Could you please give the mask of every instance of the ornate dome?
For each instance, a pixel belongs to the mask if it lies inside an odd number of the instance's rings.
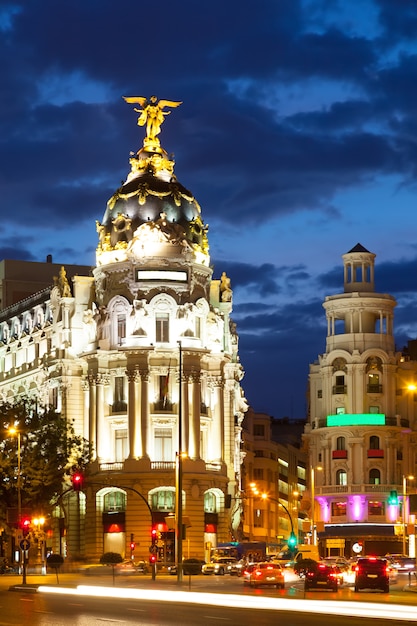
[[[202,221],[200,206],[190,191],[178,182],[174,174],[174,162],[161,147],[157,136],[163,117],[159,124],[147,129],[148,133],[140,150],[130,158],[131,171],[123,184],[109,200],[102,222],[97,222],[97,230],[99,234],[99,244],[97,250],[97,265],[121,260],[120,251],[138,250],[138,243],[152,242],[179,247],[182,254],[187,250],[193,252],[197,262],[208,264],[208,243],[207,234],[208,226]],[[137,124],[142,125],[141,121],[147,108],[155,109],[161,113],[164,106],[172,106],[176,103],[161,100],[156,104],[156,98],[152,97],[149,105],[144,98],[126,99],[128,101],[140,101],[143,107]],[[117,258],[113,253],[117,250]]]

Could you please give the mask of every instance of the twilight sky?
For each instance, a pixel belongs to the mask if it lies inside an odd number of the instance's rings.
[[[376,254],[376,290],[396,296],[395,336],[398,349],[417,336],[417,235],[414,219],[417,203],[417,2],[413,0],[215,0],[209,2],[113,0],[1,0],[0,9],[0,191],[2,202],[0,229],[0,258],[42,261],[51,253],[55,263],[94,264],[97,239],[95,220],[101,220],[109,198],[129,173],[129,153],[141,148],[145,130],[136,126],[137,115],[121,96],[142,96],[184,101],[166,120],[160,136],[161,144],[176,160],[175,172],[180,182],[192,191],[202,207],[203,218],[209,225],[209,243],[215,279],[225,270],[231,278],[234,295],[234,319],[238,324],[241,360],[246,372],[243,385],[248,402],[256,409],[278,417],[305,418],[308,367],[325,349],[326,322],[322,303],[326,295],[343,292],[342,255],[358,243]]]

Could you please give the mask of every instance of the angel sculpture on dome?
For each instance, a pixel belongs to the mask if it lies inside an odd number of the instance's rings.
[[[166,100],[158,100],[156,96],[152,96],[149,100],[145,97],[123,97],[126,102],[130,104],[140,104],[142,109],[135,108],[134,110],[140,114],[137,122],[139,126],[144,126],[146,123],[146,141],[159,144],[159,140],[155,137],[160,133],[162,123],[164,122],[165,117],[172,112],[162,110],[166,107],[176,108],[183,103],[181,102],[172,101]]]

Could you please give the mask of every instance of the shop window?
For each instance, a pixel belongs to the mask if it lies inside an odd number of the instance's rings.
[[[347,503],[344,501],[341,502],[332,502],[331,505],[332,517],[337,517],[346,516]]]
[[[379,501],[369,501],[368,504],[368,515],[371,516],[384,516],[385,514],[385,506],[383,502]]]

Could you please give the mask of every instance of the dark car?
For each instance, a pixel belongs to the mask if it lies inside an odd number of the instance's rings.
[[[355,581],[354,588],[355,592],[365,589],[377,589],[385,593],[389,592],[389,564],[387,559],[376,557],[368,557],[366,558],[359,558],[355,568]]]
[[[384,557],[389,561],[391,568],[392,568],[399,572],[412,572],[416,570],[416,560],[414,557],[410,557],[406,555],[396,554],[388,554]]]
[[[339,587],[340,571],[337,567],[320,562],[315,565],[310,567],[305,573],[305,591],[315,588],[330,589],[334,591],[337,591]]]
[[[183,566],[182,571],[184,575],[194,575],[201,574],[202,568],[206,561],[193,558],[183,559]],[[177,574],[177,568],[176,563],[172,565],[168,566],[168,572],[172,575]]]

